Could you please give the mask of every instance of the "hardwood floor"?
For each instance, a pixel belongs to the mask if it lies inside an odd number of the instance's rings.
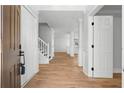
[[[77,65],[77,57],[72,58],[70,57],[65,53],[55,53],[55,58],[49,63],[51,64],[46,64],[40,65],[40,70],[38,74],[24,87],[27,88],[98,88],[102,87],[105,88],[120,88],[121,86],[121,74],[114,74],[114,78],[112,79],[97,79],[89,78],[83,73],[82,68]]]

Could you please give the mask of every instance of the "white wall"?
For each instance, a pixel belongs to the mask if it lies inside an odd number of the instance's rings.
[[[113,19],[113,67],[114,73],[121,73],[122,61],[122,19],[123,18],[119,17],[114,16]]]
[[[39,70],[38,67],[39,62],[38,57],[39,56],[38,53],[38,26],[37,15],[36,17],[33,13],[33,11],[29,10],[31,9],[26,6],[24,7],[23,5],[21,8],[21,39],[22,51],[26,52],[25,53],[25,63],[26,61],[25,68],[26,66],[26,71],[25,75],[22,75],[21,78],[21,84],[22,86],[30,80],[38,71]],[[21,61],[23,61],[22,59]]]
[[[67,33],[59,32],[55,31],[55,52],[66,52],[67,51],[68,39],[69,39],[67,35]]]
[[[66,50],[68,55],[70,55],[70,33],[67,33],[67,49]]]

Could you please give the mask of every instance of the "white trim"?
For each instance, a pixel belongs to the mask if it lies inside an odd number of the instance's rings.
[[[25,84],[28,84],[32,79],[39,71],[38,71],[33,75],[32,75],[30,79],[28,79],[22,86],[21,84],[21,88],[23,88],[27,85]]]
[[[70,38],[70,45],[71,43],[70,50],[70,56],[73,57],[74,57],[74,40],[73,42],[74,38],[74,32],[71,32],[70,35],[71,35]]]
[[[100,9],[104,7],[104,5],[97,5],[93,7],[92,10],[91,10],[88,12],[88,16],[94,16]]]
[[[0,89],[1,87],[1,76],[2,72],[1,74],[2,67],[1,56],[1,22],[2,24],[1,19],[1,4],[0,6]]]
[[[94,20],[93,16],[89,16],[88,19],[88,76],[91,76],[92,78],[93,72],[92,73],[91,69],[93,66],[93,62],[94,64],[93,59],[93,48],[92,50],[91,46],[93,43],[93,28],[91,24]]]
[[[89,30],[91,30],[91,29],[89,29],[89,24],[91,24],[89,23],[89,17],[91,17],[92,18],[101,8],[104,7],[104,5],[96,5],[89,10],[87,10],[85,11],[85,16],[86,16],[85,18],[86,18],[85,21],[88,21],[88,22],[85,22],[85,27],[87,25],[87,28],[86,28],[88,32],[87,32],[88,33],[88,39],[89,39]],[[88,76],[90,77],[92,77],[92,71],[91,72],[92,62],[87,61],[88,63],[87,64],[88,64],[88,67],[84,67],[83,71],[84,70],[84,73]],[[89,58],[90,55],[89,55],[89,43],[88,43],[88,53],[87,56],[88,56],[88,58]],[[86,65],[84,64],[84,66]],[[88,41],[89,42],[89,41]],[[88,59],[89,60],[89,59]],[[85,61],[86,61],[86,60]],[[85,62],[86,63],[86,62]]]
[[[89,77],[89,75],[87,71],[85,71],[87,70],[83,68],[83,72],[85,75]]]
[[[22,7],[24,7],[34,18],[38,19],[38,13],[34,11],[31,7],[27,5],[23,5]]]
[[[84,60],[83,62],[84,56],[82,57],[83,52],[82,49],[83,51],[82,46],[82,42],[83,44],[82,39],[83,27],[83,20],[81,19],[78,20],[79,22],[78,21],[79,25],[79,43],[78,56],[78,66],[83,66],[83,64]]]

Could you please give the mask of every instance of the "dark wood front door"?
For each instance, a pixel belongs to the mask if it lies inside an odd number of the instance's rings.
[[[20,87],[20,58],[19,54],[20,48],[19,50],[20,40],[20,6],[10,5],[3,5],[2,8],[2,87],[7,88],[16,88]]]

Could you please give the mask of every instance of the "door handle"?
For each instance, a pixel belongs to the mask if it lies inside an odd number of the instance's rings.
[[[25,64],[25,58],[24,51],[20,51],[19,53],[20,54],[18,55],[23,57],[23,63],[20,64],[26,65]]]
[[[25,75],[25,58],[24,51],[21,51],[20,49],[19,56],[22,56],[23,58],[23,63],[20,63],[21,71],[22,76],[24,73]]]

